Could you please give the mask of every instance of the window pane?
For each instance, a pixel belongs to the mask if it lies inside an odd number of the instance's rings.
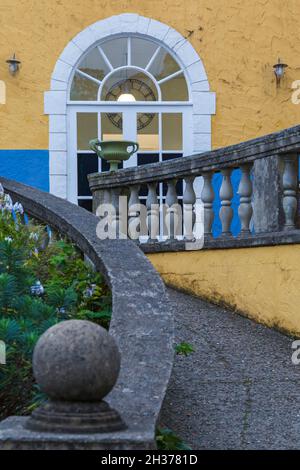
[[[92,200],[90,199],[88,200],[78,200],[78,204],[79,206],[84,208],[89,211],[92,212]]]
[[[122,100],[121,96],[130,95],[133,97],[130,101],[155,101],[158,99],[157,95],[157,91],[155,86],[149,77],[134,69],[127,69],[118,71],[111,76],[105,83],[102,92],[102,100],[109,101],[118,101]]]
[[[97,113],[77,113],[77,146],[78,150],[88,150],[90,149],[89,145],[89,141],[98,137]]]
[[[162,101],[188,101],[189,97],[188,95],[188,91],[184,75],[182,74],[168,81],[167,81],[160,85],[161,89],[162,97]]]
[[[101,113],[101,133],[102,137],[101,140],[123,140],[123,126],[122,113]]]
[[[153,163],[158,163],[159,161],[159,154],[157,153],[150,154],[148,153],[138,153],[137,156],[137,164],[138,166],[145,165]],[[147,193],[146,194],[147,196]]]
[[[158,113],[137,113],[137,139],[140,147],[139,148],[140,151],[152,151],[159,150],[159,134]]]
[[[89,187],[89,183],[86,175],[93,173],[98,172],[98,158],[96,154],[79,154],[77,158],[78,158],[78,196],[88,196],[92,194]]]
[[[97,47],[88,53],[80,64],[79,69],[80,70],[94,77],[101,81],[104,77],[109,71],[109,69],[101,55]]]
[[[183,154],[181,153],[167,153],[162,155],[162,161],[167,161],[183,157]]]
[[[182,143],[182,113],[162,113],[162,146],[163,150],[181,150],[183,146]]]
[[[97,84],[85,78],[79,76],[79,75],[75,74],[72,84],[70,95],[70,100],[75,101],[97,101],[98,88],[99,88]]]
[[[174,73],[180,69],[179,65],[177,63],[168,52],[167,52],[163,49],[161,49],[149,70],[155,77],[158,81]]]
[[[131,38],[131,59],[132,65],[139,66],[137,67],[145,68],[159,46],[156,44],[148,40],[137,38]]]
[[[127,65],[128,52],[127,47],[127,38],[121,38],[117,39],[111,40],[100,45],[103,51],[104,51],[107,57],[114,68]]]
[[[177,181],[176,186],[176,193],[179,198],[182,197],[183,193],[183,180],[181,179]],[[163,196],[166,196],[167,194],[168,187],[167,183],[163,183],[162,186],[163,186],[163,190],[162,192]]]

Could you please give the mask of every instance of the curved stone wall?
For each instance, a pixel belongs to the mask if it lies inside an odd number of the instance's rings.
[[[106,400],[119,411],[129,428],[128,432],[134,434],[144,448],[155,448],[155,428],[169,379],[173,362],[173,319],[164,285],[160,277],[143,253],[130,240],[110,240],[100,241],[96,235],[97,218],[86,210],[46,193],[10,180],[0,178],[1,183],[14,200],[22,203],[26,211],[34,217],[49,224],[67,236],[92,260],[98,270],[103,272],[112,290],[113,302],[113,312],[110,331],[117,341],[121,355],[121,371],[117,384]]]

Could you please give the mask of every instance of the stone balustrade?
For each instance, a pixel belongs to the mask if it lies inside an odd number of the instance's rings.
[[[156,242],[167,242],[169,249],[173,242],[192,242],[200,236],[196,229],[197,225],[201,224],[206,246],[216,246],[216,240],[212,230],[214,218],[219,217],[221,224],[221,233],[219,237],[219,244],[233,246],[246,243],[252,244],[255,238],[273,235],[280,232],[295,231],[297,227],[298,211],[298,154],[300,150],[300,125],[286,130],[236,145],[213,151],[165,162],[124,169],[114,172],[93,174],[89,175],[89,182],[93,197],[93,206],[95,213],[102,201],[110,202],[117,210],[117,199],[120,194],[128,196],[128,219],[131,226],[137,218],[140,222],[140,227],[147,227],[139,233],[145,237],[138,237],[135,233],[133,238],[143,240],[152,245]],[[233,237],[231,230],[233,215],[232,199],[237,193],[239,201],[237,211],[241,229],[237,237]],[[141,202],[140,189],[146,187],[147,193],[145,203],[147,211],[137,211],[137,203]],[[234,169],[239,169],[241,175],[238,188],[234,190],[231,176]],[[221,183],[218,194],[214,194],[213,177],[217,172],[221,174]],[[220,208],[217,214],[215,209],[217,198]],[[183,187],[183,192],[179,194],[178,187]],[[117,211],[117,218],[123,215]],[[132,237],[132,229],[127,232]],[[161,209],[162,202],[166,207]]]

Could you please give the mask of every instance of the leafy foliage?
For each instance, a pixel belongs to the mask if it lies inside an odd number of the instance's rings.
[[[175,347],[176,354],[181,355],[187,356],[195,352],[195,350],[192,344],[186,342],[182,342],[178,344]]]
[[[25,218],[21,211],[15,212],[9,200],[4,205],[4,194],[0,188],[0,339],[6,343],[6,365],[0,365],[0,420],[11,414],[28,413],[44,398],[34,383],[31,366],[31,360],[33,349],[40,335],[50,327],[64,319],[88,319],[108,328],[111,315],[111,294],[101,274],[95,272],[72,243],[54,235],[49,240],[49,229]],[[38,283],[41,288],[39,295],[31,288]]]
[[[156,438],[157,448],[160,450],[191,450],[191,448],[184,443],[181,438],[176,435],[171,429],[165,428],[157,428],[156,433]]]

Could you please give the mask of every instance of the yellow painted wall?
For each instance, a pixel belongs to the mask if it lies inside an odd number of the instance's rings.
[[[227,305],[234,309],[259,322],[296,335],[300,337],[300,245],[295,245],[284,246],[220,250],[208,250],[187,252],[152,254],[148,256],[153,265],[161,274],[167,284],[213,302]]]
[[[300,77],[300,33],[299,26],[300,0],[105,0],[0,0],[0,79],[7,82],[7,105],[0,105],[0,149],[39,149],[48,148],[48,118],[43,115],[43,91],[48,90],[51,73],[60,54],[73,36],[95,21],[124,12],[133,12],[154,18],[170,25],[189,38],[204,62],[212,90],[217,93],[217,114],[213,120],[213,146],[217,147],[241,141],[294,125],[299,123],[300,107],[291,103],[291,83]],[[280,89],[276,89],[272,67],[279,55],[289,65],[285,80]],[[15,51],[22,61],[22,70],[18,77],[9,77],[5,60]]]

